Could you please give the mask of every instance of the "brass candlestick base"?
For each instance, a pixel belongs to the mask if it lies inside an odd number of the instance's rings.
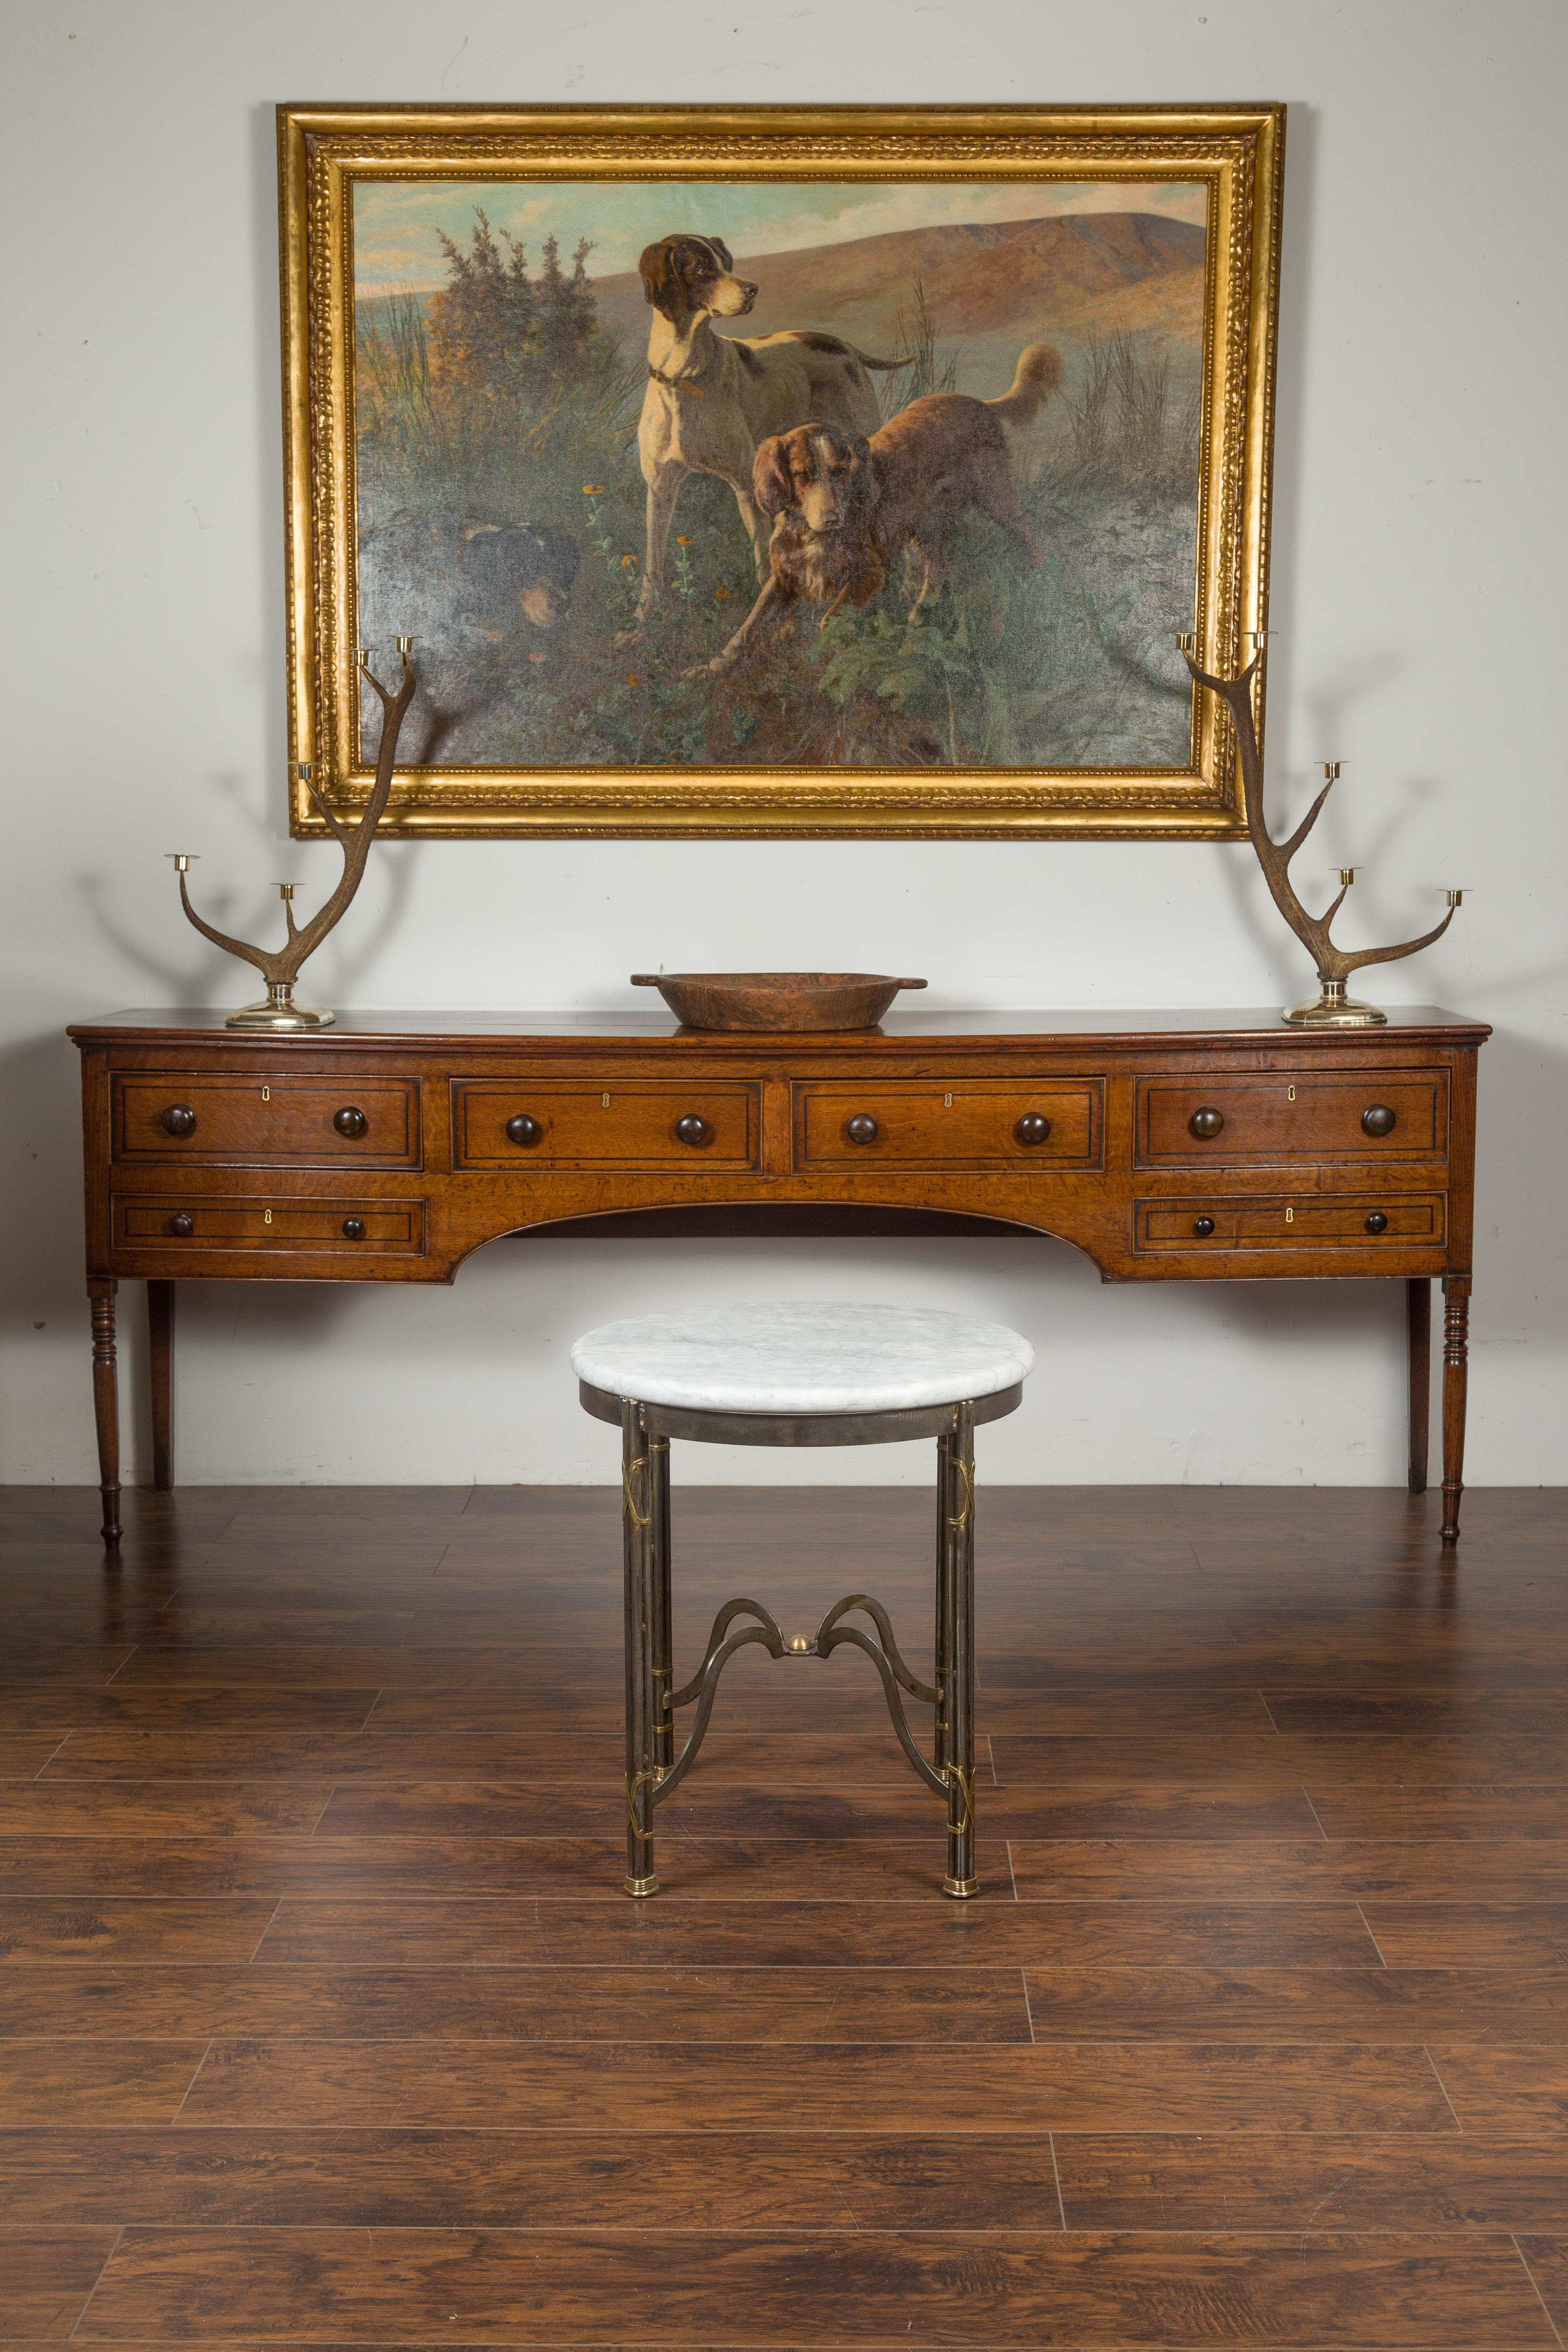
[[[295,1003],[292,982],[269,982],[267,997],[236,1010],[227,1016],[225,1026],[239,1029],[284,1033],[324,1028],[334,1024],[336,1015],[330,1010],[316,1009]]]
[[[1320,996],[1284,1010],[1283,1020],[1293,1025],[1342,1028],[1357,1028],[1386,1024],[1387,1014],[1378,1007],[1348,996],[1344,980],[1321,979]]]

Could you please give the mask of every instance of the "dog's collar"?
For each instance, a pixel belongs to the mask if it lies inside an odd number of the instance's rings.
[[[702,370],[700,376],[667,375],[649,362],[647,369],[649,378],[672,391],[697,396],[704,396],[704,385],[700,379],[710,371],[707,367]]]

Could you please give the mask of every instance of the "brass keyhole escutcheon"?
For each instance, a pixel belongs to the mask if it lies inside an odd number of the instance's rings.
[[[611,1097],[609,1092],[604,1092],[601,1098],[603,1108],[609,1108],[611,1103]]]
[[[273,1212],[269,1207],[264,1210],[264,1223],[269,1225],[273,1223]]]
[[[261,1089],[260,1098],[264,1102],[269,1101],[270,1096],[270,1089],[268,1086],[264,1085]]]
[[[1294,1211],[1293,1207],[1287,1207],[1285,1211],[1285,1222],[1291,1223],[1294,1221]]]
[[[952,1108],[953,1103],[953,1095],[950,1092],[945,1092],[943,1097],[943,1108]]]
[[[1287,1089],[1287,1099],[1293,1102],[1297,1097],[1297,1090],[1295,1085],[1289,1085]]]

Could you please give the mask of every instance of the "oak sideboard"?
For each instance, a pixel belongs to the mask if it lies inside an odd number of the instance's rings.
[[[1463,1465],[1478,1055],[1489,1028],[1431,1008],[1403,1008],[1382,1027],[1342,1033],[1289,1030],[1271,1010],[892,1014],[876,1032],[784,1035],[684,1032],[664,1013],[342,1013],[331,1030],[282,1038],[226,1030],[221,1013],[125,1012],[70,1029],[82,1058],[87,1269],[105,1541],[120,1535],[116,1290],[122,1278],[148,1283],[154,1486],[172,1486],[174,1289],[179,1281],[450,1282],[468,1255],[499,1236],[549,1229],[611,1237],[660,1233],[1049,1234],[1071,1243],[1111,1282],[1385,1278],[1406,1285],[1412,1491],[1426,1487],[1432,1280],[1445,1287],[1442,1542],[1457,1541]]]

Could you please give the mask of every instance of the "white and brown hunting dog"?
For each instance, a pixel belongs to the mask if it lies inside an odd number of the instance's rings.
[[[879,404],[866,371],[895,369],[900,362],[873,358],[836,336],[811,331],[787,331],[759,338],[725,338],[714,333],[710,320],[749,315],[760,289],[733,275],[731,251],[720,238],[678,233],[645,248],[639,265],[646,299],[655,311],[647,352],[648,378],[638,430],[639,459],[647,488],[647,548],[637,623],[642,624],[662,587],[666,551],[679,488],[691,471],[714,474],[730,484],[752,546],[759,580],[767,576],[773,518],[758,509],[753,494],[752,461],[762,442],[811,420],[865,436],[880,425]]]

